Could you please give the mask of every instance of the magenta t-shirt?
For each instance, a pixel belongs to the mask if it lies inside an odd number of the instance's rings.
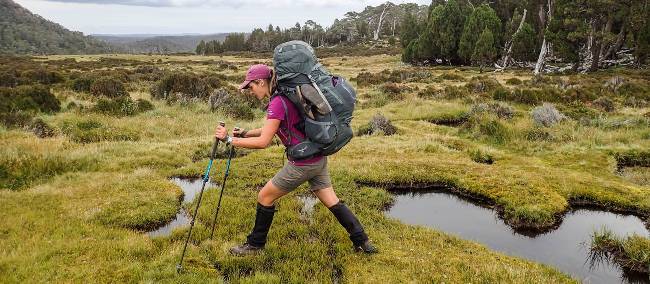
[[[303,119],[293,103],[288,99],[282,96],[274,96],[270,102],[267,111],[267,119],[274,119],[281,120],[280,126],[276,134],[278,136],[285,146],[292,146],[300,143],[300,139],[304,139],[302,132],[295,128],[295,125]],[[289,161],[297,165],[308,165],[317,163],[323,158],[320,154],[316,156],[308,159],[297,161]],[[285,111],[282,101],[284,101],[286,105],[288,113],[288,119],[291,123],[291,141],[289,141],[288,124],[286,120]]]

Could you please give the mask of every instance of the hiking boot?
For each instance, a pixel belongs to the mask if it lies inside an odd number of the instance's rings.
[[[354,247],[355,252],[362,252],[367,254],[371,254],[378,253],[378,249],[368,240],[367,239],[362,245]]]
[[[264,247],[260,247],[252,245],[247,242],[243,244],[238,246],[233,247],[230,249],[230,253],[234,255],[241,256],[250,255],[255,254],[263,250]]]

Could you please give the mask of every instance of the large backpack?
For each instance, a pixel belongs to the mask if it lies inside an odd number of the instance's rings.
[[[277,88],[276,95],[282,95],[288,98],[296,107],[305,121],[295,126],[305,134],[305,138],[298,144],[287,148],[287,155],[294,160],[306,159],[318,155],[331,155],[337,152],[347,144],[353,137],[353,132],[350,126],[357,95],[352,87],[343,77],[332,75],[319,63],[311,46],[303,41],[290,41],[279,45],[275,48],[273,57]],[[286,114],[286,105],[284,105]]]

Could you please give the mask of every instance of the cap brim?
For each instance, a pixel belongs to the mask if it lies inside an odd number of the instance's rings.
[[[248,88],[248,86],[252,80],[247,80],[243,82],[239,87],[240,91],[241,90]]]

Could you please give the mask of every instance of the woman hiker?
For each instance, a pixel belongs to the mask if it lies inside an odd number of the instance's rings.
[[[310,189],[319,199],[334,215],[339,222],[347,231],[356,251],[361,251],[367,253],[374,253],[378,250],[372,245],[360,222],[345,204],[339,200],[333,189],[327,167],[327,156],[316,156],[305,160],[290,160],[285,165],[258,193],[256,218],[254,226],[245,243],[230,249],[231,253],[237,255],[245,255],[257,252],[264,248],[275,211],[274,201],[289,193],[305,182],[309,183]],[[249,130],[237,129],[233,130],[233,136],[229,136],[226,127],[217,126],[215,137],[234,146],[253,149],[262,149],[267,147],[271,144],[273,136],[277,135],[286,147],[299,143],[298,138],[292,136],[302,134],[294,125],[289,125],[285,119],[295,122],[303,119],[294,105],[290,100],[280,94],[272,97],[268,107],[266,120],[262,128]],[[271,96],[276,90],[272,83],[273,71],[267,65],[259,64],[250,67],[246,75],[245,81],[239,87],[241,91],[248,90],[250,94],[261,100]],[[286,117],[282,101],[286,104],[288,113]]]

